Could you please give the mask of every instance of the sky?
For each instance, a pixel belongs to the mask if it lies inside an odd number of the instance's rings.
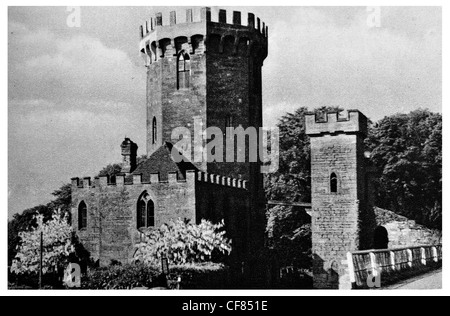
[[[8,217],[25,209],[49,202],[52,198],[51,192],[70,181],[71,177],[94,176],[107,164],[121,161],[120,144],[126,135],[139,145],[138,155],[145,154],[145,68],[138,49],[140,25],[160,10],[166,17],[174,8],[181,17],[184,7],[80,7],[80,27],[69,27],[67,21],[70,14],[65,7],[10,7],[8,13]],[[362,7],[222,7],[230,11],[252,12],[269,26],[269,52],[263,67],[263,116],[266,127],[275,125],[279,117],[300,107],[340,106],[346,109],[358,109],[373,121],[395,113],[406,113],[421,107],[436,112],[442,112],[442,13],[439,7],[381,7],[379,19],[373,19],[376,9]],[[212,7],[214,21],[219,8]]]

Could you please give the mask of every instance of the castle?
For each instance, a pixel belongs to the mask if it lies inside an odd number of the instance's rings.
[[[259,284],[267,278],[268,270],[264,265],[267,255],[264,251],[265,217],[266,204],[260,162],[250,162],[247,140],[244,162],[222,162],[206,158],[199,161],[185,155],[181,161],[174,159],[173,153],[179,152],[171,133],[178,127],[187,128],[195,143],[196,122],[200,122],[200,128],[217,127],[222,131],[239,126],[262,128],[262,105],[261,70],[267,54],[268,27],[251,13],[243,20],[240,12],[232,11],[232,21],[227,20],[227,11],[219,10],[216,21],[212,21],[210,8],[203,8],[198,12],[188,8],[181,20],[174,11],[169,14],[167,25],[163,25],[163,15],[158,13],[140,28],[140,49],[147,71],[147,93],[146,160],[137,164],[138,145],[128,138],[121,143],[122,173],[115,176],[72,178],[72,225],[84,246],[101,265],[108,265],[113,259],[124,263],[132,261],[136,244],[143,240],[146,231],[174,219],[187,219],[196,224],[204,219],[214,222],[224,220],[228,237],[234,241],[229,264]],[[391,245],[411,245],[440,241],[440,235],[423,229],[408,220],[374,208],[370,169],[364,153],[364,141],[367,131],[367,118],[357,110],[349,110],[345,117],[335,113],[328,113],[321,120],[312,113],[306,116],[306,133],[311,139],[311,215],[314,288],[349,288],[349,277],[345,260],[347,252],[372,248],[378,227],[382,225],[388,227],[395,237]]]
[[[129,263],[135,251],[134,245],[142,239],[146,230],[156,227],[172,219],[183,218],[195,223],[205,219],[217,222],[224,219],[228,236],[233,240],[232,263],[249,270],[258,271],[252,267],[257,262],[264,245],[265,219],[265,205],[260,162],[223,162],[195,161],[190,157],[183,157],[183,161],[176,161],[172,155],[174,147],[171,135],[175,128],[184,127],[194,131],[194,120],[201,120],[203,128],[218,127],[222,130],[239,126],[258,128],[262,126],[262,113],[261,70],[267,51],[268,28],[250,12],[244,22],[239,11],[232,12],[232,21],[227,21],[227,11],[219,10],[217,22],[212,21],[210,8],[203,8],[198,12],[188,8],[184,17],[179,18],[174,11],[169,14],[169,25],[163,25],[163,15],[159,13],[140,27],[140,49],[147,71],[147,135],[146,152],[148,159],[136,165],[138,145],[127,137],[122,143],[122,173],[114,177],[82,178],[72,178],[72,220],[73,226],[85,247],[101,265],[107,265],[112,260]]]

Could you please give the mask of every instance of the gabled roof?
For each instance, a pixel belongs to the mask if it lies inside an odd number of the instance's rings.
[[[131,174],[142,174],[142,182],[150,182],[150,173],[159,173],[161,182],[162,181],[168,180],[168,173],[173,172],[178,172],[179,176],[179,179],[185,179],[185,175],[187,170],[199,170],[188,159],[183,156],[181,157],[185,158],[180,162],[175,162],[171,154],[173,147],[172,143],[166,142],[161,146],[146,160],[140,163],[137,167]]]

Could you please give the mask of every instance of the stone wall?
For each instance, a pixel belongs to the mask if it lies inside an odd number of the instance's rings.
[[[377,225],[385,227],[388,232],[389,244],[389,248],[394,248],[411,247],[425,245],[434,245],[442,243],[442,232],[438,230],[430,229],[422,225],[418,224],[414,221],[390,211],[379,208],[375,208],[375,212],[377,223]]]
[[[149,182],[141,182],[141,175],[133,175],[133,181],[125,181],[125,176],[117,176],[115,185],[107,182],[107,177],[100,177],[92,183],[86,178],[81,182],[77,177],[72,180],[72,224],[85,248],[89,251],[94,260],[100,260],[100,265],[108,265],[112,259],[125,263],[132,259],[135,250],[134,245],[140,241],[141,234],[137,226],[137,202],[144,192],[148,193],[155,206],[155,229],[163,224],[179,218],[189,220],[194,223],[199,223],[203,218],[215,222],[225,221],[227,236],[233,240],[233,250],[231,259],[235,261],[245,261],[247,257],[247,249],[249,222],[249,201],[247,183],[243,181],[220,176],[188,171],[183,179],[176,173],[169,173],[166,181],[160,180],[160,174],[152,174]],[[87,204],[87,229],[78,229],[78,207],[82,200]]]
[[[125,184],[118,176],[116,185],[106,184],[106,177],[102,177],[94,182],[92,186],[83,185],[80,189],[75,182],[72,188],[72,220],[73,226],[85,248],[90,252],[92,257],[103,265],[109,264],[111,260],[117,260],[124,263],[129,262],[134,253],[134,245],[139,242],[141,234],[137,228],[136,208],[139,197],[145,192],[149,194],[155,205],[155,228],[173,219],[185,218],[195,222],[196,218],[195,201],[195,173],[188,172],[184,181],[176,181],[176,175],[169,176],[169,181],[159,181],[156,174],[152,183],[139,183]],[[88,225],[86,229],[78,230],[78,206],[82,200],[86,203],[88,212],[87,221]]]

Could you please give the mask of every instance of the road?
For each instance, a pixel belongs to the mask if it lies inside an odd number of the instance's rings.
[[[421,290],[442,289],[442,269],[437,270],[421,276],[416,277],[399,283],[388,287],[385,289],[404,290]]]

